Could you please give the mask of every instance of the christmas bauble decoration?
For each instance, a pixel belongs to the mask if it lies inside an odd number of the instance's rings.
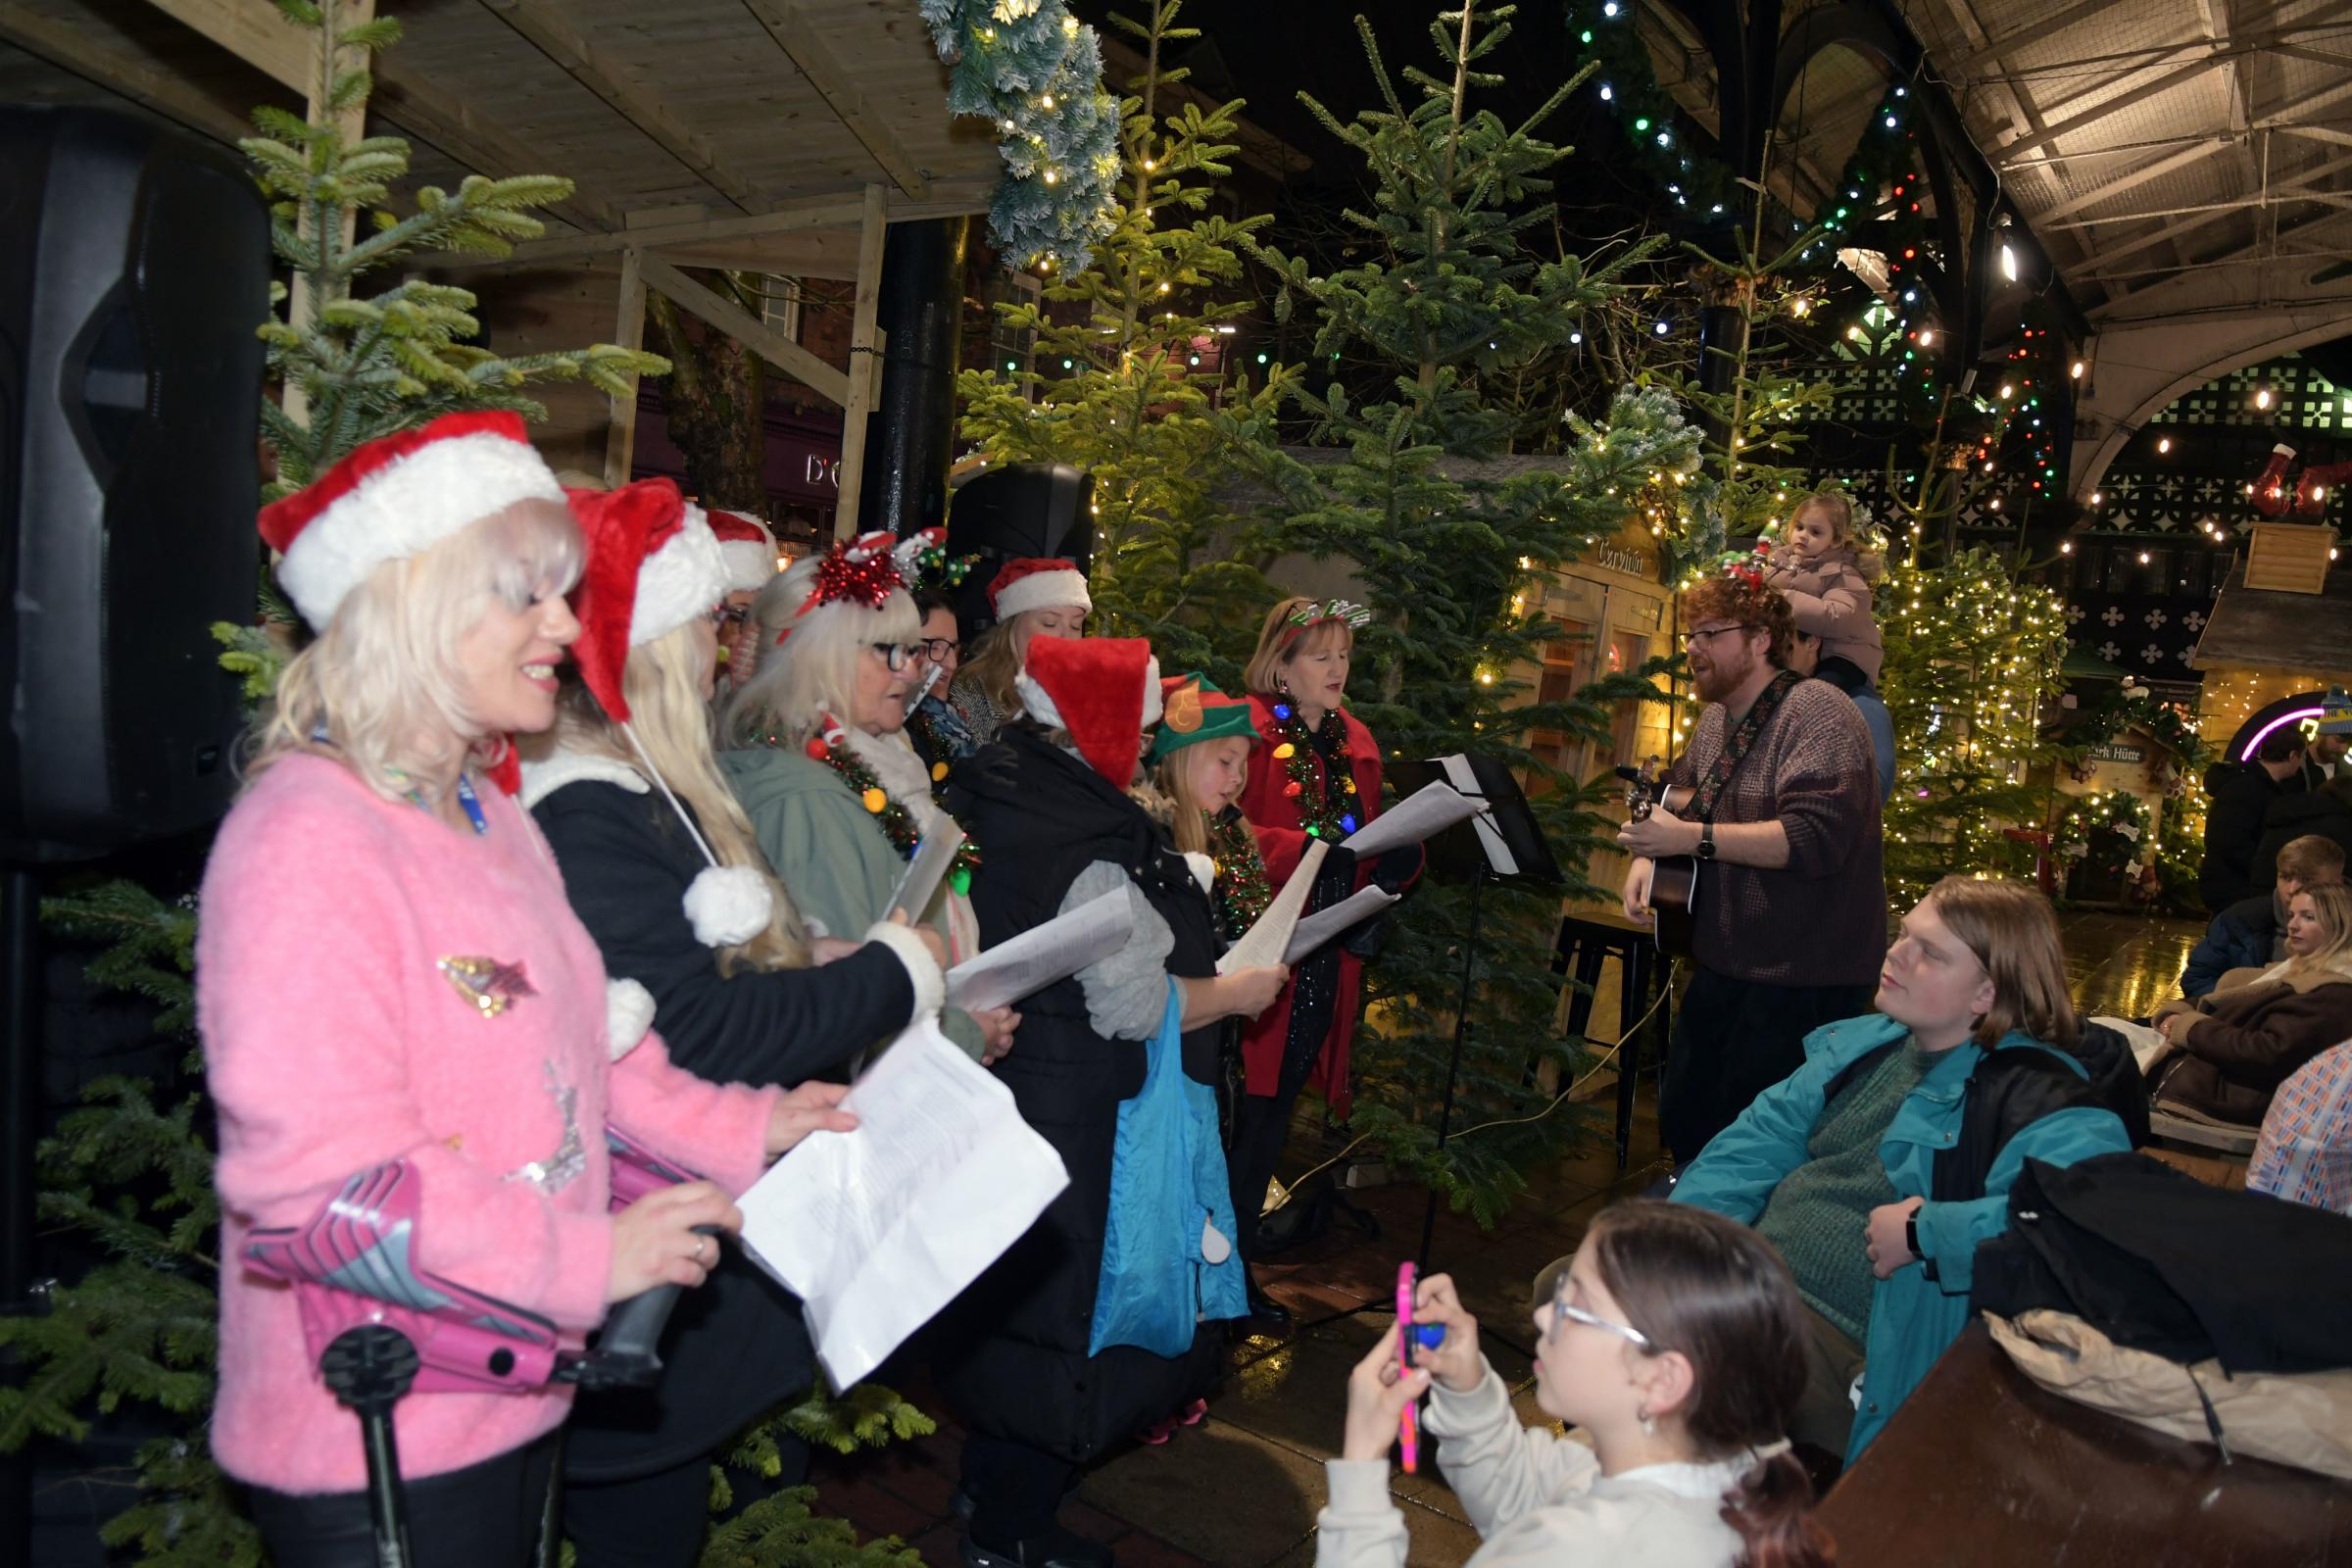
[[[861,798],[864,807],[870,813],[879,814],[885,809],[888,804],[888,799],[884,790],[877,786],[870,787],[863,791]]]

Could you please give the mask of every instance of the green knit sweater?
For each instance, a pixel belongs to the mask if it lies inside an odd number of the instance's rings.
[[[1876,1281],[1865,1249],[1864,1228],[1871,1210],[1898,1200],[1877,1150],[1904,1099],[1916,1088],[1936,1058],[1908,1042],[1838,1093],[1819,1116],[1807,1145],[1809,1160],[1781,1180],[1754,1228],[1783,1253],[1805,1302],[1859,1344],[1866,1343]]]

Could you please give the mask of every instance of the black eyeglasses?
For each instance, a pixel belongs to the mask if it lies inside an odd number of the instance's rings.
[[[904,671],[912,658],[920,649],[922,645],[906,645],[879,642],[868,645],[876,652],[882,656],[889,669],[894,673]]]
[[[960,642],[951,638],[928,638],[915,645],[929,661],[935,663],[942,662],[949,657],[960,653]]]
[[[1684,634],[1683,641],[1688,644],[1705,641],[1729,632],[1754,629],[1751,623],[1734,623],[1715,627],[1693,629]]]

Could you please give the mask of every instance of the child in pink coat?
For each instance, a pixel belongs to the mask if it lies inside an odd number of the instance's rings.
[[[1764,579],[1789,603],[1798,631],[1820,637],[1822,659],[1841,658],[1851,662],[1874,687],[1882,668],[1882,640],[1872,612],[1873,586],[1882,574],[1880,557],[1857,540],[1853,505],[1845,494],[1833,491],[1806,496],[1796,506],[1781,546],[1772,553]]]
[[[324,1388],[306,1348],[293,1288],[240,1265],[254,1229],[305,1225],[353,1174],[406,1161],[421,1195],[410,1264],[543,1316],[577,1345],[614,1302],[665,1282],[699,1286],[721,1244],[694,1227],[741,1223],[728,1198],[808,1130],[854,1126],[833,1085],[781,1092],[707,1084],[669,1063],[641,992],[611,994],[598,950],[571,912],[548,846],[498,780],[513,735],[554,720],[554,666],[578,629],[562,596],[580,568],[580,536],[556,483],[511,415],[458,415],[370,445],[262,517],[285,589],[321,635],[288,665],[245,793],[221,829],[206,871],[197,973],[198,1014],[220,1124],[223,1218],[220,1384],[211,1439],[221,1467],[251,1488],[253,1511],[279,1568],[370,1561],[360,1424]],[[525,1561],[569,1390],[521,1394],[416,1394],[394,1413],[416,1561],[445,1566]],[[608,1118],[659,1153],[713,1178],[662,1191],[609,1215]]]

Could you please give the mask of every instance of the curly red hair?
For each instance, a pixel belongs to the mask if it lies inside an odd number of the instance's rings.
[[[1785,667],[1795,633],[1793,615],[1785,597],[1742,568],[1724,575],[1711,576],[1683,591],[1679,599],[1685,627],[1696,626],[1710,620],[1729,620],[1768,633],[1767,657],[1772,665]]]

